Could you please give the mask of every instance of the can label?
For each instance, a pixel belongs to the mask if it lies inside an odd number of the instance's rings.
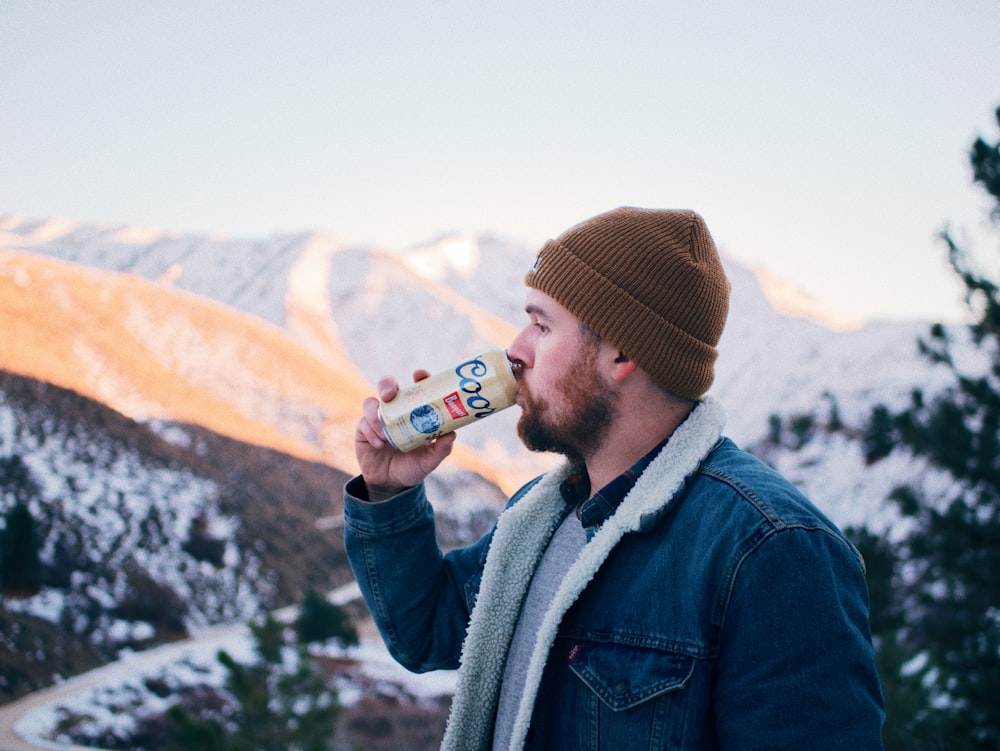
[[[469,414],[464,407],[460,396],[457,391],[443,398],[444,403],[451,417],[457,420],[465,417]]]
[[[395,448],[406,452],[469,423],[486,417],[514,404],[517,392],[517,386],[512,366],[503,350],[493,350],[464,361],[453,368],[415,383],[401,390],[393,400],[379,404],[379,415],[386,437]]]

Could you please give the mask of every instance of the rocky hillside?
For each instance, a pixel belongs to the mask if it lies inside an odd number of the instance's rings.
[[[308,589],[324,590],[350,579],[339,534],[323,530],[316,520],[336,514],[345,474],[330,467],[239,442],[192,425],[142,425],[66,389],[0,372],[0,514],[22,501],[35,521],[40,552],[42,593],[34,597],[4,597],[0,617],[7,622],[0,630],[0,698],[15,696],[118,654],[123,648],[140,648],[211,624],[245,619],[260,610],[294,602]]]

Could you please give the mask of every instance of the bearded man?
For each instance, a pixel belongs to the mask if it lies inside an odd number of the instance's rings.
[[[355,574],[388,649],[401,664],[414,671],[458,668],[458,685],[442,747],[454,751],[497,750],[582,751],[648,749],[880,749],[884,707],[873,656],[863,560],[837,527],[786,480],[723,436],[724,410],[709,392],[730,291],[716,247],[702,217],[691,211],[621,208],[584,221],[544,245],[526,279],[526,325],[506,350],[518,381],[519,435],[529,450],[559,452],[566,463],[518,490],[490,533],[469,547],[441,553],[423,481],[452,450],[454,433],[404,455],[388,444],[377,415],[378,399],[366,399],[354,439],[361,473],[345,487],[345,542]],[[378,382],[379,396],[388,401],[400,388],[393,378]]]

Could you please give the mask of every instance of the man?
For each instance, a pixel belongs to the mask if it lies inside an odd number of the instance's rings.
[[[526,280],[528,323],[507,349],[518,376],[519,434],[528,449],[561,452],[567,463],[517,492],[491,532],[474,545],[441,556],[422,482],[451,451],[454,434],[407,455],[391,449],[378,423],[376,399],[367,399],[355,435],[361,473],[345,487],[346,542],[355,573],[389,650],[402,664],[415,671],[459,667],[458,686],[442,749],[628,750],[635,749],[879,749],[883,706],[870,637],[863,561],[843,535],[787,481],[722,436],[723,410],[707,393],[712,381],[718,343],[728,311],[729,285],[707,226],[694,212],[623,208],[589,219],[544,245]],[[390,399],[399,387],[394,380],[382,379],[379,394]]]

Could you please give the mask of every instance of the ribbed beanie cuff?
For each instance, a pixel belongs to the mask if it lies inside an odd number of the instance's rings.
[[[690,399],[699,399],[708,391],[713,381],[718,342],[726,320],[730,289],[716,247],[702,218],[692,211],[621,208],[578,224],[542,247],[533,269],[526,275],[525,284],[548,294],[608,342],[617,347],[668,391]]]

